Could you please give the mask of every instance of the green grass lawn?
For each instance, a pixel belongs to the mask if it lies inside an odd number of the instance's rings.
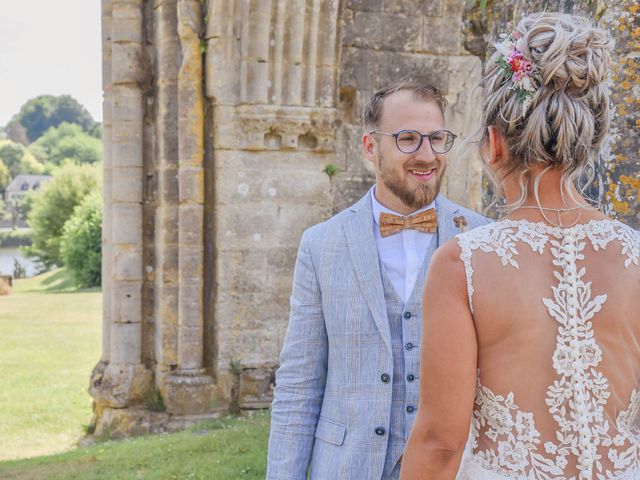
[[[266,449],[269,426],[269,412],[260,412],[250,417],[227,418],[205,423],[187,431],[173,434],[150,436],[100,444],[53,456],[25,460],[0,463],[0,478],[8,480],[65,480],[69,479],[100,480],[156,479],[161,480],[225,480],[264,479],[266,471]]]
[[[0,297],[0,460],[30,457],[64,451],[73,447],[83,434],[83,426],[91,420],[91,400],[87,392],[91,370],[100,358],[101,294],[99,290],[76,291],[63,269],[29,279],[15,281],[13,294]]]
[[[101,294],[98,289],[77,291],[63,269],[30,279],[16,281],[13,295],[0,297],[0,480],[121,479],[211,479],[216,480],[263,479],[266,471],[266,454],[269,425],[269,412],[260,412],[249,417],[221,419],[203,424],[184,432],[102,443],[89,447],[75,448],[77,442],[83,435],[83,426],[89,423],[91,416],[91,400],[87,392],[90,373],[100,356],[101,315]]]

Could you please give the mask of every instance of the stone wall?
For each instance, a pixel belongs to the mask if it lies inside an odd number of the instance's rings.
[[[473,131],[478,112],[480,68],[491,38],[525,12],[545,8],[587,13],[612,30],[618,42],[614,89],[615,133],[601,157],[595,191],[610,212],[639,226],[637,138],[637,6],[629,2],[489,2],[485,9],[462,0],[103,0],[104,154],[103,294],[104,298],[103,355],[91,378],[96,434],[116,436],[179,428],[238,404],[243,408],[258,408],[270,405],[274,374],[287,325],[292,272],[300,236],[305,229],[353,203],[371,187],[373,176],[361,153],[361,102],[376,89],[402,77],[434,82],[448,97],[447,126],[463,139]],[[482,207],[482,176],[479,160],[459,147],[448,155],[448,168],[443,190],[450,198],[479,211]],[[340,169],[336,175],[326,174],[329,164]]]

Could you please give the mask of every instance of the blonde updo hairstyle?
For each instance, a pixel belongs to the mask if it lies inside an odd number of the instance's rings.
[[[510,163],[501,176],[516,175],[522,190],[521,199],[506,207],[515,208],[522,205],[527,199],[527,187],[534,167],[543,167],[542,172],[534,180],[534,190],[537,200],[537,186],[542,174],[549,169],[562,169],[564,185],[575,182],[582,173],[593,169],[594,157],[605,138],[609,122],[609,97],[607,79],[611,64],[610,52],[613,45],[607,32],[594,26],[585,18],[566,14],[545,12],[525,16],[515,28],[519,35],[518,45],[524,57],[534,66],[539,83],[528,105],[520,99],[504,69],[496,61],[501,55],[497,52],[487,61],[483,81],[484,93],[480,142],[487,141],[487,126],[495,126],[504,138],[509,149]]]

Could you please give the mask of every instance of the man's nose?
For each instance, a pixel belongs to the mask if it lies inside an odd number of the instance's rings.
[[[424,137],[421,146],[414,154],[417,159],[431,160],[435,159],[435,155],[431,147],[429,138]]]

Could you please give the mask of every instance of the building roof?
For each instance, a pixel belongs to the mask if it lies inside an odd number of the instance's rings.
[[[39,187],[41,183],[49,181],[52,177],[49,175],[39,175],[23,174],[19,174],[8,185],[5,190],[5,194],[8,194],[10,192],[23,192],[35,190]]]

